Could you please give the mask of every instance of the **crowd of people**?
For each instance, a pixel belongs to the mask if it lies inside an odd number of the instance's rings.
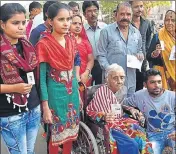
[[[26,10],[20,3],[6,3],[0,7],[0,44],[1,48],[0,83],[1,87],[0,94],[0,132],[11,154],[34,154],[34,149],[37,135],[42,120],[44,123],[44,129],[46,134],[47,148],[48,154],[58,154],[59,151],[65,154],[71,154],[72,144],[78,137],[80,116],[80,111],[84,102],[82,98],[82,94],[79,90],[79,84],[81,83],[87,87],[89,86],[100,85],[93,98],[86,109],[86,114],[93,119],[98,121],[104,121],[110,131],[111,141],[115,143],[120,154],[161,154],[164,149],[168,146],[171,153],[175,154],[175,121],[176,99],[175,94],[176,88],[175,59],[176,55],[175,48],[175,11],[171,10],[167,11],[163,22],[164,26],[158,33],[153,34],[151,22],[143,17],[144,6],[142,1],[120,2],[114,12],[115,22],[107,25],[106,23],[98,21],[99,5],[97,1],[84,1],[82,5],[82,15],[78,3],[72,1],[67,4],[55,1],[47,1],[43,6],[38,2],[32,2],[29,6],[29,20],[26,24]],[[117,114],[113,109],[115,105],[120,106],[120,113]],[[126,115],[123,110],[129,111],[133,116],[135,120]],[[146,125],[145,129],[141,128],[141,123],[144,127],[144,120]]]

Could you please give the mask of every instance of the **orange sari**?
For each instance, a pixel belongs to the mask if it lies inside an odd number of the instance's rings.
[[[175,66],[176,60],[169,60],[169,59],[171,52],[172,49],[175,45],[175,40],[171,35],[171,33],[170,35],[164,26],[160,31],[159,34],[159,39],[160,41],[164,41],[164,45],[165,49],[161,54],[164,66],[163,67],[159,66],[155,66],[155,68],[159,70],[161,72],[162,76],[163,88],[168,89],[175,91],[176,91],[176,81]]]

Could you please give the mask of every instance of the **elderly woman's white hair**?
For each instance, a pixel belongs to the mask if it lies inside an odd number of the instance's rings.
[[[114,63],[110,65],[109,65],[106,70],[105,74],[105,78],[107,78],[111,72],[115,72],[122,71],[124,72],[124,69],[119,65],[115,63]]]

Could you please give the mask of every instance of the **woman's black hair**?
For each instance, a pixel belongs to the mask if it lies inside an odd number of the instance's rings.
[[[82,16],[78,14],[75,15],[74,16],[73,14],[72,19],[75,17],[79,17],[81,20],[82,23]]]
[[[14,15],[20,13],[24,13],[25,15],[26,11],[25,9],[21,4],[17,3],[7,3],[5,4],[0,7],[0,19],[2,22],[6,22]],[[0,32],[2,35],[3,31],[0,27]]]
[[[49,6],[48,11],[47,10],[48,18],[52,20],[53,20],[53,17],[54,19],[57,15],[60,9],[65,9],[69,11],[70,11],[70,9],[68,5],[63,3],[57,2]]]
[[[97,7],[98,11],[99,9],[99,5],[97,1],[84,1],[82,5],[82,9],[84,14],[86,10],[88,7],[94,6]]]
[[[46,16],[49,6],[57,2],[55,1],[47,1],[43,6],[43,18],[45,22],[47,20],[47,16]]]

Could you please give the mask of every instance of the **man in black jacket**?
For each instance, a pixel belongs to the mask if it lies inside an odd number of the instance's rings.
[[[145,19],[142,17],[144,9],[144,6],[143,1],[130,1],[130,3],[132,7],[133,15],[132,20],[132,24],[140,31],[142,38],[142,47],[143,53],[145,57],[144,61],[143,62],[142,68],[142,72],[139,72],[139,70],[136,70],[136,91],[143,89],[143,72],[145,72],[147,67],[147,65],[146,54],[150,45],[151,40],[152,28],[151,24],[149,20]]]

